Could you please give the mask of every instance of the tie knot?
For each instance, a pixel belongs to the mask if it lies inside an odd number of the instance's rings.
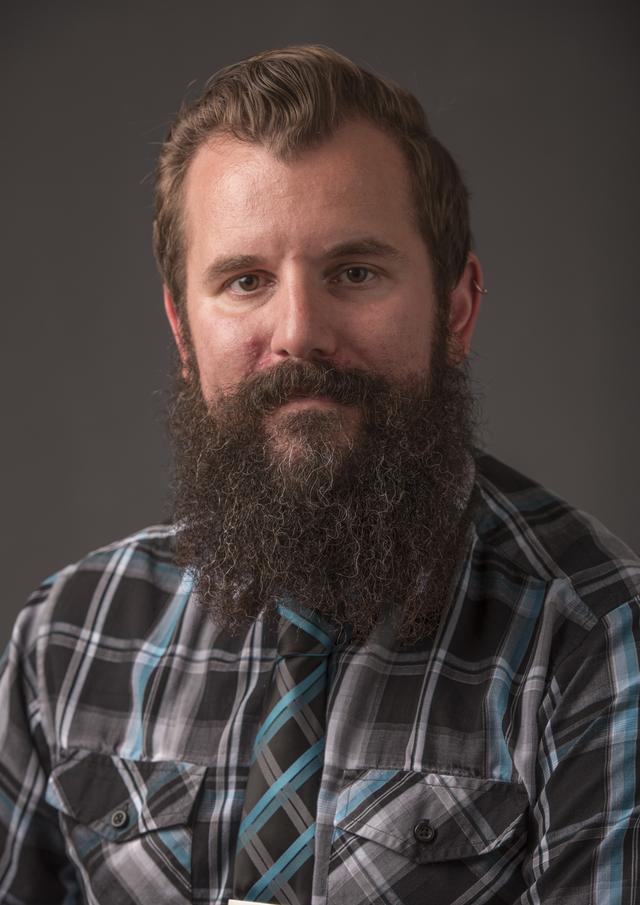
[[[334,648],[337,633],[336,629],[322,619],[316,614],[300,607],[294,608],[288,604],[280,603],[276,606],[280,614],[277,651],[279,656],[300,656],[323,657],[329,656]]]

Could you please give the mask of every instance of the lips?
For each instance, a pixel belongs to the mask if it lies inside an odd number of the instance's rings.
[[[306,408],[321,407],[338,404],[326,396],[293,396],[286,400],[281,406],[281,408]]]

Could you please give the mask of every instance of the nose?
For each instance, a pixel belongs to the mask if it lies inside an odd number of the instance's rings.
[[[293,358],[308,360],[316,358],[334,358],[338,346],[337,326],[332,319],[331,299],[326,297],[321,287],[312,285],[310,281],[302,277],[294,277],[280,285],[276,297],[272,301],[273,321],[271,339],[271,354],[278,359]]]

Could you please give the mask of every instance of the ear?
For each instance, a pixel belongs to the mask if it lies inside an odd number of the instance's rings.
[[[480,305],[481,297],[485,293],[482,268],[476,254],[470,254],[461,277],[450,296],[450,304],[449,323],[451,344],[450,353],[453,362],[460,363],[468,357]]]
[[[183,322],[168,288],[165,284],[163,288],[164,307],[183,366],[183,375],[186,379],[189,371],[189,357],[187,347],[187,343],[185,339]]]

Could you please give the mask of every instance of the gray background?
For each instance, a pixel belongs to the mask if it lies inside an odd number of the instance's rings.
[[[433,127],[461,163],[472,190],[474,232],[490,289],[475,342],[473,371],[484,408],[485,447],[601,519],[636,549],[640,549],[640,525],[636,516],[639,439],[637,409],[639,142],[638,116],[639,4],[630,2],[353,2],[61,2],[3,1],[0,16],[2,116],[2,216],[3,518],[0,642],[4,642],[18,607],[41,578],[93,548],[166,516],[168,468],[163,411],[170,341],[150,247],[151,171],[159,140],[185,92],[221,66],[263,49],[306,40],[328,44],[415,91],[430,115]]]

